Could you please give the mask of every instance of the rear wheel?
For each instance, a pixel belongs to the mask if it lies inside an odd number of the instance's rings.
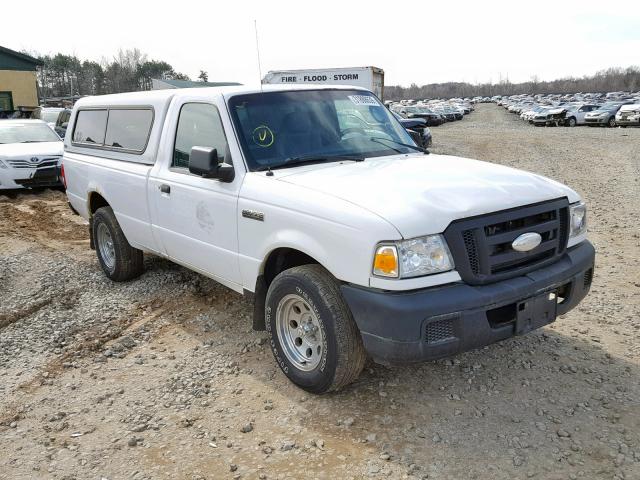
[[[131,246],[128,242],[118,223],[111,207],[101,207],[94,214],[92,225],[97,257],[100,264],[107,277],[115,281],[126,281],[137,277],[143,273],[143,255],[142,251]]]
[[[347,305],[341,294],[338,283],[331,274],[319,265],[304,265],[287,270],[279,274],[272,282],[267,293],[265,312],[265,321],[275,359],[284,374],[299,387],[310,392],[319,394],[337,390],[356,380],[365,364],[366,355],[358,329]]]

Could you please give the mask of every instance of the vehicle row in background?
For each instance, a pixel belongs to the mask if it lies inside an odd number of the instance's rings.
[[[562,126],[573,127],[581,125],[613,127],[618,126],[640,126],[640,92],[633,93],[627,92],[612,92],[607,94],[601,93],[582,93],[571,95],[516,95],[505,97],[495,96],[492,100],[512,113],[518,114],[520,118],[535,126]]]
[[[411,119],[421,118],[425,120],[427,126],[437,126],[447,122],[461,120],[467,114],[472,112],[474,108],[470,99],[461,99],[456,98],[448,100],[430,100],[426,99],[421,101],[409,100],[404,100],[397,102],[386,102],[392,112],[399,114],[402,118]]]

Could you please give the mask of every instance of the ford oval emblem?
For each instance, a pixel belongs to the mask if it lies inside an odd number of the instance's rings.
[[[530,251],[537,247],[542,242],[542,238],[540,234],[535,232],[528,232],[530,233],[525,233],[517,237],[511,244],[513,249],[517,251],[524,252]]]

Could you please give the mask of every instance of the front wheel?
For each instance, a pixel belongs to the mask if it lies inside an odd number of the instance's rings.
[[[610,117],[608,121],[608,126],[611,127],[615,127],[616,125],[615,117]]]
[[[265,321],[271,348],[277,363],[285,375],[299,387],[309,392],[319,394],[337,390],[356,380],[365,365],[366,355],[359,331],[348,307],[341,294],[338,283],[331,274],[319,265],[304,265],[287,270],[279,274],[272,282],[267,293],[265,308]]]
[[[576,125],[576,119],[573,117],[572,117],[568,119],[568,123],[567,123],[569,127],[575,127]]]

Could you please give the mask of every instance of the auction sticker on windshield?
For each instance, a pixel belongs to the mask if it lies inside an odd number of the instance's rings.
[[[272,131],[268,126],[264,125],[260,125],[253,130],[252,135],[252,139],[254,143],[261,147],[267,148],[273,145],[275,139],[274,135]]]
[[[356,105],[375,106],[382,106],[375,97],[368,95],[351,95],[347,97]]]

